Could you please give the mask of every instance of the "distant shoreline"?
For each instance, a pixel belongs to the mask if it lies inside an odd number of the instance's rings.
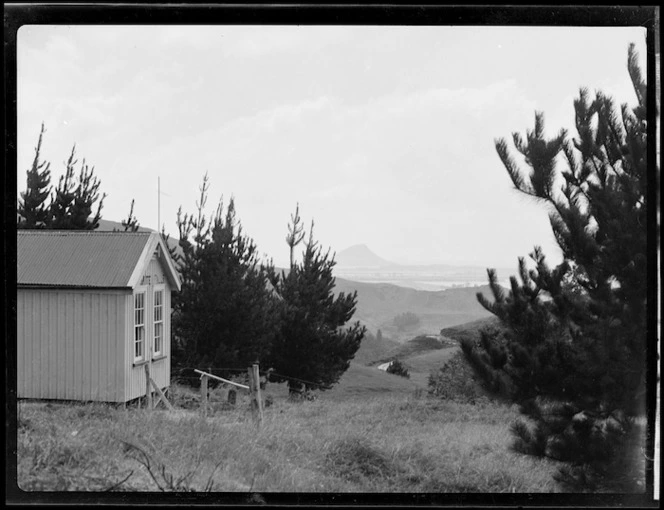
[[[433,291],[437,291],[460,288],[470,288],[484,286],[488,285],[488,279],[479,280],[475,279],[452,279],[443,277],[434,279],[425,280],[406,278],[392,278],[382,277],[371,278],[364,276],[341,274],[334,277],[350,281],[371,284],[392,284],[400,287],[411,288],[416,290]],[[499,280],[499,284],[505,287],[509,287],[509,278]]]

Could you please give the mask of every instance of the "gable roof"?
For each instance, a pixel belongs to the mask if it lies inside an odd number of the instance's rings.
[[[18,267],[17,286],[131,288],[137,284],[151,257],[157,246],[161,246],[161,257],[165,272],[174,289],[180,290],[180,280],[160,235],[154,232],[135,232],[64,231],[52,230],[18,230],[17,257]]]

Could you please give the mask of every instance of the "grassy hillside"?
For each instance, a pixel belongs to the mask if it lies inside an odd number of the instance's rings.
[[[336,278],[336,288],[337,292],[358,292],[358,302],[357,311],[354,318],[360,320],[374,333],[380,328],[384,336],[398,342],[404,342],[420,334],[436,334],[443,328],[464,323],[491,316],[477,301],[476,292],[490,293],[489,286],[450,289],[442,291],[422,291],[389,284],[372,284],[352,281]],[[406,312],[414,313],[421,321],[418,325],[409,329],[398,330],[394,322],[395,317]]]
[[[265,410],[262,427],[255,427],[246,401],[239,401],[235,410],[216,411],[205,419],[195,410],[160,410],[124,409],[101,405],[22,403],[19,410],[17,471],[19,487],[26,491],[45,491],[242,492],[269,502],[271,492],[341,493],[378,492],[402,493],[525,492],[558,492],[553,476],[557,465],[553,462],[511,453],[509,424],[519,415],[516,408],[487,403],[473,405],[388,393],[360,399],[354,398],[297,403],[279,400]],[[185,494],[173,503],[189,502]]]
[[[355,356],[353,362],[364,365],[369,365],[374,364],[378,360],[382,359],[401,345],[394,341],[384,337],[379,340],[374,333],[368,330],[361,343],[360,347]]]
[[[422,387],[427,387],[430,374],[438,370],[454,357],[457,353],[461,352],[459,346],[449,347],[410,356],[403,361],[410,374],[410,380]]]
[[[489,317],[458,325],[444,328],[440,331],[440,335],[454,340],[460,343],[465,339],[478,340],[480,337],[480,332],[482,328],[489,326],[500,328],[501,326],[500,320],[491,314]]]
[[[410,374],[410,380],[421,388],[427,388],[430,373],[437,371],[461,351],[457,341],[438,335],[421,335],[398,346],[372,364],[374,368],[379,364],[395,359],[399,359]]]
[[[369,400],[379,394],[404,395],[412,394],[418,387],[422,387],[411,380],[381,371],[374,367],[364,366],[351,362],[350,366],[337,385],[330,390],[319,393],[321,400],[341,400],[352,397],[358,397]]]
[[[381,359],[377,360],[374,364],[397,358],[401,360],[424,353],[457,346],[457,342],[451,340],[447,338],[436,335],[421,335],[399,345]]]

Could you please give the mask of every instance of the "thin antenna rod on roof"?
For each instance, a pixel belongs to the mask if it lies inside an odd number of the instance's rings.
[[[161,228],[160,217],[160,195],[161,197],[160,188],[160,176],[158,176],[158,219],[157,232],[160,232]]]

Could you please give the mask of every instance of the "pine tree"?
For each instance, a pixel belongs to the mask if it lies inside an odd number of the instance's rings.
[[[74,192],[75,185],[74,178],[75,150],[73,149],[66,164],[65,173],[60,178],[51,201],[50,212],[51,215],[49,227],[56,229],[67,229],[71,228],[70,214],[69,213],[73,205],[75,193]]]
[[[644,411],[646,330],[646,186],[648,170],[646,135],[646,92],[633,43],[628,49],[628,69],[638,101],[633,109],[623,104],[618,115],[612,99],[598,91],[593,95],[583,87],[575,104],[577,136],[571,141],[564,130],[550,140],[544,137],[544,114],[536,112],[534,131],[528,131],[524,140],[519,133],[512,134],[515,148],[524,157],[528,170],[524,172],[517,164],[505,139],[496,140],[496,149],[516,189],[547,206],[552,230],[565,258],[560,265],[550,269],[540,248],[536,247],[531,256],[536,268],[528,270],[524,259],[519,259],[519,279],[511,277],[511,289],[506,292],[498,285],[495,271],[488,270],[493,302],[478,294],[479,303],[498,317],[506,328],[505,334],[487,333],[480,343],[465,342],[464,351],[490,387],[522,402],[524,411],[537,423],[533,431],[523,423],[515,425],[516,448],[523,452],[552,457],[585,467],[584,475],[601,473],[612,462],[620,462],[631,418]]]
[[[309,390],[326,389],[335,384],[348,368],[367,329],[358,322],[346,327],[355,312],[357,301],[357,292],[347,295],[342,292],[335,298],[334,292],[335,280],[332,273],[335,262],[329,251],[324,253],[313,237],[313,222],[301,263],[292,262],[289,272],[277,274],[273,265],[268,266],[269,279],[281,301],[281,314],[279,330],[274,341],[271,358],[271,366],[274,370],[273,380],[282,381],[287,379],[291,395]],[[301,232],[299,215],[297,210],[288,229],[292,233]],[[288,242],[292,252],[297,243]],[[289,235],[290,240],[302,237]]]
[[[178,250],[177,245],[173,245],[170,240],[170,234],[167,234],[163,225],[162,224],[162,229],[160,233],[162,240],[167,248],[170,256],[173,261],[177,264],[180,259],[181,255],[180,251]]]
[[[192,365],[242,369],[257,361],[261,362],[266,359],[270,349],[276,316],[276,302],[267,289],[267,273],[259,263],[256,245],[249,237],[243,234],[241,226],[236,219],[234,200],[231,199],[224,213],[223,201],[219,202],[215,214],[208,220],[204,213],[209,182],[206,174],[201,187],[196,217],[178,211],[179,245],[182,251],[178,259],[178,266],[182,280],[182,289],[174,298],[173,328],[179,342],[174,354],[178,354],[176,362]]]
[[[20,218],[18,222],[18,228],[32,229],[37,228],[46,228],[49,218],[48,208],[45,203],[50,193],[51,188],[50,181],[50,163],[44,161],[40,163],[40,154],[45,128],[42,122],[41,129],[31,169],[27,171],[27,178],[26,191],[20,194],[21,198],[17,211]]]
[[[291,221],[288,226],[289,231],[287,236],[286,241],[290,249],[290,268],[293,268],[295,263],[294,260],[295,255],[294,254],[295,247],[303,241],[305,235],[299,212],[299,204],[297,204],[295,213],[291,217]]]
[[[106,196],[104,193],[100,200],[99,193],[100,182],[94,174],[94,167],[90,168],[83,159],[77,183],[74,168],[76,164],[74,146],[66,163],[65,172],[60,178],[58,185],[52,198],[49,210],[50,216],[48,228],[70,230],[75,229],[88,230],[93,230],[98,227],[104,200]],[[96,213],[92,216],[93,206],[98,201]]]
[[[122,221],[121,223],[123,227],[125,232],[137,232],[140,226],[137,219],[133,213],[135,200],[133,198],[132,200],[129,213],[127,219]]]

